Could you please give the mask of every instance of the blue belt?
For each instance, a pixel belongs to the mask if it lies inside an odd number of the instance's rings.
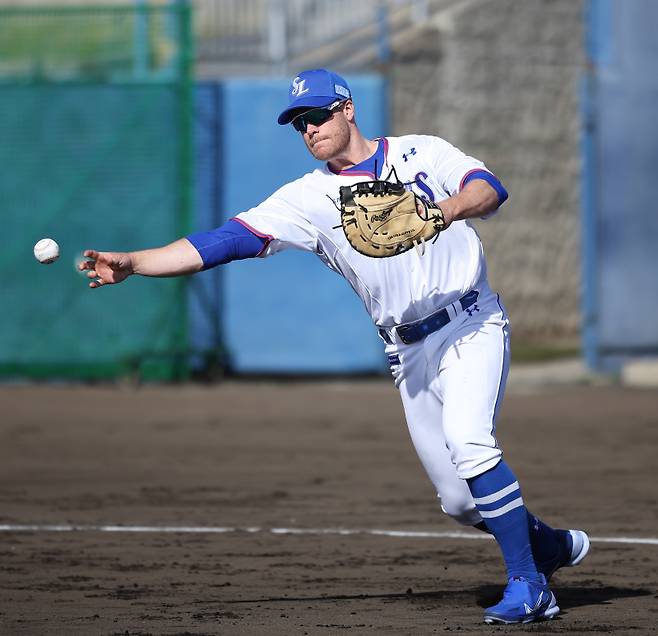
[[[437,331],[449,323],[451,319],[447,309],[444,308],[419,321],[396,327],[394,329],[404,344],[411,344],[421,340],[428,335]],[[461,305],[463,311],[475,304],[480,293],[476,290],[472,290],[460,298],[458,301]],[[390,338],[385,329],[380,329],[379,332],[381,336],[385,341],[390,343]]]

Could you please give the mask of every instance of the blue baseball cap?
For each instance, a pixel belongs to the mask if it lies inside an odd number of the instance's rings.
[[[297,109],[321,107],[328,106],[338,100],[346,100],[351,98],[351,92],[347,83],[342,77],[326,69],[313,69],[302,72],[293,79],[289,89],[289,106],[278,116],[278,123],[282,125],[290,123],[296,114]]]

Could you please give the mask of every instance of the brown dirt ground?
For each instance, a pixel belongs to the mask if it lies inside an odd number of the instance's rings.
[[[229,382],[215,386],[95,387],[25,385],[0,387],[0,523],[136,524],[324,528],[373,528],[444,531],[461,529],[442,513],[408,439],[397,392],[388,380],[302,383]],[[523,627],[487,627],[481,622],[482,608],[498,599],[505,578],[494,541],[325,535],[302,536],[267,533],[190,534],[63,532],[0,532],[0,634],[233,634],[276,635],[488,633],[655,634],[658,621],[658,546],[594,542],[590,555],[581,566],[556,574],[553,587],[563,612],[556,620]],[[593,537],[626,536],[656,538],[658,392],[611,388],[570,387],[527,394],[508,394],[498,426],[500,441],[524,488],[524,497],[530,508],[555,526],[586,528]]]

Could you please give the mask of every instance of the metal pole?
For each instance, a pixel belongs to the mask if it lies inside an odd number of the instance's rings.
[[[269,0],[268,5],[268,31],[267,35],[268,47],[268,58],[272,65],[274,72],[283,75],[287,75],[287,48],[286,44],[287,24],[287,18],[285,0]]]
[[[391,57],[390,44],[388,5],[387,0],[380,0],[377,7],[378,33],[378,58],[380,63],[384,64],[389,62]]]
[[[584,74],[581,84],[581,154],[583,165],[581,200],[582,295],[581,302],[582,316],[581,320],[583,353],[587,366],[594,371],[603,371],[600,350],[599,297],[599,256],[598,252],[599,230],[599,185],[597,100],[598,78],[597,74],[598,40],[599,34],[596,29],[596,11],[595,0],[589,0],[584,9],[586,46],[589,59],[589,65]]]
[[[133,34],[133,74],[136,79],[140,79],[146,76],[148,72],[149,45],[148,26],[148,17],[146,0],[135,0],[135,14]]]
[[[414,24],[419,24],[423,23],[428,20],[429,15],[429,11],[428,0],[413,0],[411,14],[412,20]]]
[[[170,9],[176,11],[179,24],[179,63],[177,82],[179,90],[179,137],[180,141],[179,166],[179,212],[178,235],[182,236],[192,231],[194,202],[193,193],[194,163],[193,130],[194,120],[193,63],[194,57],[192,27],[192,10],[189,0],[178,0],[176,6]],[[180,302],[180,311],[178,319],[177,339],[184,354],[175,356],[175,377],[180,380],[189,377],[189,355],[190,339],[188,331],[188,314],[187,281],[182,277],[178,282],[178,290]]]

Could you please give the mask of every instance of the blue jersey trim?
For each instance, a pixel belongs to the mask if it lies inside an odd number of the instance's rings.
[[[461,183],[460,189],[464,187],[470,181],[478,179],[485,181],[494,188],[498,196],[498,207],[500,207],[507,199],[509,195],[507,191],[497,177],[488,171],[481,169],[475,169],[466,174]]]
[[[203,269],[207,269],[236,260],[246,259],[260,255],[272,238],[268,236],[258,236],[238,220],[232,219],[218,228],[212,230],[190,234],[185,238],[197,249],[204,263]]]
[[[334,174],[349,176],[366,176],[372,179],[377,179],[379,175],[376,173],[381,173],[386,161],[386,157],[388,150],[388,143],[385,137],[378,140],[378,146],[376,152],[370,157],[358,164]]]

